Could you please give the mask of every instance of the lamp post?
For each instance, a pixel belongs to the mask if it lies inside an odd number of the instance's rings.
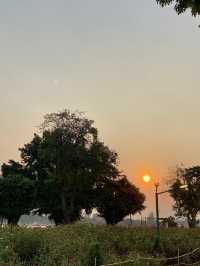
[[[159,195],[161,194],[168,193],[172,190],[171,189],[159,192],[158,191],[159,183],[157,183],[159,182],[155,183],[155,193],[156,209],[156,237],[154,247],[155,249],[160,248],[160,226],[159,209]],[[185,184],[180,186],[180,189],[187,189],[188,187],[189,186]]]
[[[160,243],[160,229],[159,216],[159,212],[158,197],[158,191],[159,183],[155,183],[155,193],[156,209],[156,238],[154,248],[155,248],[159,247]]]

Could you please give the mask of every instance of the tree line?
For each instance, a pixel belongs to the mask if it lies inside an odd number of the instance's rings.
[[[82,214],[83,210],[88,214],[95,208],[98,212],[100,216],[104,218],[108,224],[116,224],[129,214],[134,214],[143,210],[144,206],[145,197],[136,186],[130,183],[127,178],[118,168],[118,156],[116,152],[112,150],[99,139],[98,130],[94,125],[94,121],[88,119],[81,113],[77,112],[73,113],[68,110],[61,111],[63,112],[47,114],[45,117],[38,134],[35,133],[32,140],[19,149],[20,153],[21,161],[17,162],[13,160],[3,164],[1,168],[2,172],[2,178],[0,178],[0,216],[8,221],[9,224],[17,224],[21,215],[31,213],[49,215],[49,218],[54,221],[56,225],[72,223],[80,219]]]
[[[126,176],[118,169],[118,157],[117,153],[104,144],[99,138],[98,130],[94,125],[94,121],[88,119],[81,113],[77,112],[73,113],[68,110],[62,112],[47,114],[45,117],[38,134],[35,133],[32,140],[19,149],[20,153],[21,161],[17,162],[13,160],[3,164],[1,168],[2,176],[0,179],[0,217],[7,220],[9,224],[17,224],[21,215],[33,213],[41,215],[45,214],[58,225],[72,223],[80,219],[84,210],[86,214],[90,214],[95,208],[101,217],[105,219],[107,223],[113,225],[121,221],[125,216],[143,211],[145,207],[144,205],[145,197],[134,184],[130,183]],[[195,227],[198,222],[197,218],[200,211],[200,166],[195,166],[190,168],[178,167],[169,189],[170,194],[174,201],[173,207],[177,217],[186,217],[188,222],[189,227]],[[186,184],[188,189],[182,189],[181,184]]]

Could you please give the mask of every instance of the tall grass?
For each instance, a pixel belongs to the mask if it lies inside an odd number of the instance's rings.
[[[85,264],[91,251],[91,247],[92,243],[98,243],[98,249],[100,249],[101,255],[105,264],[136,258],[139,256],[150,257],[155,256],[153,249],[153,245],[155,238],[155,230],[150,228],[124,228],[116,226],[97,226],[86,224],[78,224],[45,229],[28,229],[16,227],[17,228],[8,228],[0,229],[0,266],[26,265],[33,266],[81,266]],[[200,247],[200,229],[181,229],[176,228],[172,229],[163,229],[161,232],[161,243],[162,245],[160,254],[155,255],[162,258],[164,257],[172,257],[177,255],[178,251],[181,254],[191,251],[196,248]],[[141,261],[138,263],[124,265],[147,265]],[[158,265],[154,263],[148,265]]]

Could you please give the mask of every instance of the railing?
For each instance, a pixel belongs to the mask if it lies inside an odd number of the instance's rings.
[[[179,255],[179,250],[178,252],[178,256],[168,258],[164,258],[146,257],[142,257],[138,255],[136,258],[128,260],[117,262],[101,265],[102,266],[115,266],[120,265],[133,264],[141,262],[142,263],[143,262],[142,266],[146,261],[146,265],[154,265],[151,263],[156,263],[156,265],[160,265],[177,266],[195,266],[200,265],[200,252],[198,255],[198,261],[189,263],[185,262],[184,263],[184,259],[192,259],[192,255],[193,256],[197,255],[197,252],[200,251],[200,248],[197,248],[192,251],[181,255]],[[95,263],[94,265],[96,266],[96,260],[95,258]],[[136,264],[139,265],[141,264]]]

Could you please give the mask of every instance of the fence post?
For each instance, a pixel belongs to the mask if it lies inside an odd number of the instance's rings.
[[[137,266],[138,265],[140,264],[138,262],[140,261],[138,252],[135,260]]]
[[[180,265],[180,251],[178,247],[178,265]]]
[[[95,264],[93,265],[97,266],[97,260],[95,256]]]

